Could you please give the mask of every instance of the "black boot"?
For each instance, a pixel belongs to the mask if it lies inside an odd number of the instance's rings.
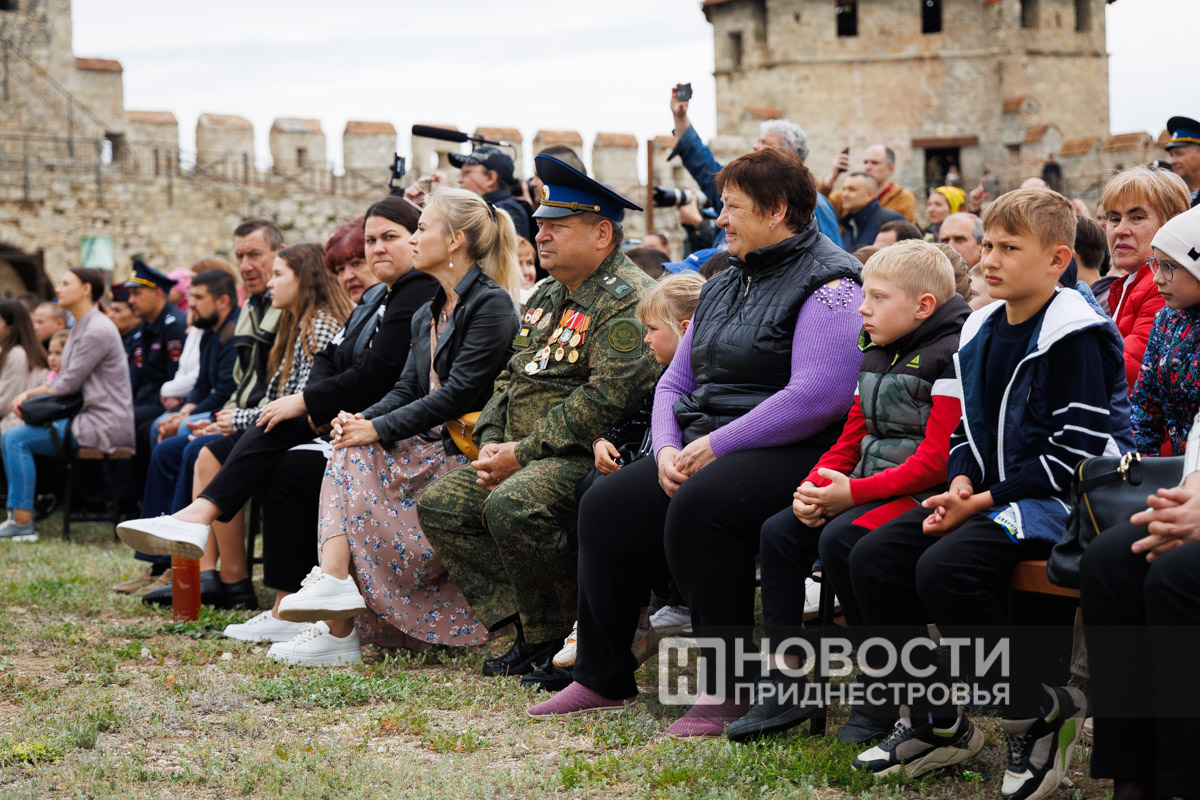
[[[249,610],[255,610],[259,608],[258,599],[251,578],[247,578],[231,583],[227,583],[217,580],[219,595],[213,603],[216,607],[224,609]]]
[[[548,662],[561,646],[564,635],[543,643],[530,643],[525,640],[521,623],[518,619],[515,623],[517,633],[515,641],[509,651],[500,657],[486,661],[481,672],[485,677],[495,677],[509,675],[525,675],[534,671],[538,664]]]
[[[781,676],[764,678],[756,687],[754,702],[747,714],[729,725],[726,734],[731,741],[741,742],[767,734],[786,731],[802,723],[820,711],[820,705],[804,705],[806,681],[802,678],[790,681]]]
[[[522,687],[552,692],[556,692],[566,688],[573,680],[573,667],[559,667],[553,664],[553,661],[548,661],[534,671],[522,677],[521,682]]]
[[[886,720],[873,718],[870,714],[870,708],[854,706],[848,720],[843,726],[838,737],[840,741],[858,744],[866,744],[884,739],[891,732],[895,725],[895,719]]]

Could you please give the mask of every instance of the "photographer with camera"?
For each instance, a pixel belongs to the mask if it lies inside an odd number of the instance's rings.
[[[675,146],[668,158],[680,157],[684,166],[697,183],[703,195],[711,201],[711,207],[718,215],[722,209],[716,184],[716,175],[723,168],[715,159],[710,149],[701,141],[688,116],[688,107],[691,96],[691,84],[681,84],[671,89],[670,106],[674,121]],[[769,148],[776,148],[795,155],[804,163],[809,153],[807,136],[799,126],[786,120],[767,120],[760,127],[760,135],[753,148],[754,153]],[[825,196],[819,193],[814,214],[820,232],[839,245],[842,241],[840,229],[832,206]],[[725,233],[722,229],[716,233],[710,246],[723,246]],[[682,207],[691,198],[681,197],[679,202],[670,204]],[[657,190],[654,204],[659,205]]]

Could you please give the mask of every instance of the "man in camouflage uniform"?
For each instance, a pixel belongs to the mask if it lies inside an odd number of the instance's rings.
[[[492,631],[516,621],[518,637],[509,653],[484,665],[484,675],[525,674],[554,653],[571,628],[576,612],[575,563],[566,535],[575,529],[578,505],[574,489],[593,463],[591,445],[600,434],[636,411],[655,381],[656,365],[644,346],[634,307],[653,282],[621,252],[623,209],[642,209],[553,157],[537,156],[537,169],[545,185],[536,218],[540,261],[553,278],[529,299],[511,360],[496,381],[494,393],[476,424],[475,438],[481,449],[477,460],[446,475],[429,486],[417,500],[421,528],[479,617]]]

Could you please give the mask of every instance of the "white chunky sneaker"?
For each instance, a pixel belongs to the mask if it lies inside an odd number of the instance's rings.
[[[167,555],[198,560],[203,555],[211,526],[178,520],[170,516],[164,515],[154,518],[146,518],[123,521],[117,525],[117,534],[122,541],[137,551],[150,555]]]
[[[572,667],[576,657],[577,647],[576,643],[578,628],[577,620],[573,625],[572,631],[564,641],[563,646],[552,659],[553,666],[564,668]]]
[[[303,625],[301,629],[290,641],[274,643],[269,650],[268,655],[278,661],[290,664],[322,666],[346,666],[361,663],[361,651],[358,634],[354,631],[344,638],[334,636],[325,622],[321,621]]]
[[[258,641],[281,642],[290,641],[304,627],[304,623],[291,622],[274,617],[269,609],[242,623],[229,624],[223,631],[223,635],[229,638],[246,641]]]
[[[313,622],[331,619],[351,618],[365,611],[367,605],[352,578],[338,579],[321,571],[320,567],[314,567],[303,580],[299,591],[282,599],[279,605],[279,617],[290,622]]]
[[[687,607],[668,605],[661,608],[650,617],[650,622],[653,628],[661,635],[666,636],[680,633],[691,627],[690,611]]]

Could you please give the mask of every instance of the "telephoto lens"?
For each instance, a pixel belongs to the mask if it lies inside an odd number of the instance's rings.
[[[653,203],[655,207],[677,207],[691,202],[693,196],[697,198],[699,207],[703,208],[708,207],[709,203],[705,193],[695,190],[663,186],[655,186],[653,192]]]

